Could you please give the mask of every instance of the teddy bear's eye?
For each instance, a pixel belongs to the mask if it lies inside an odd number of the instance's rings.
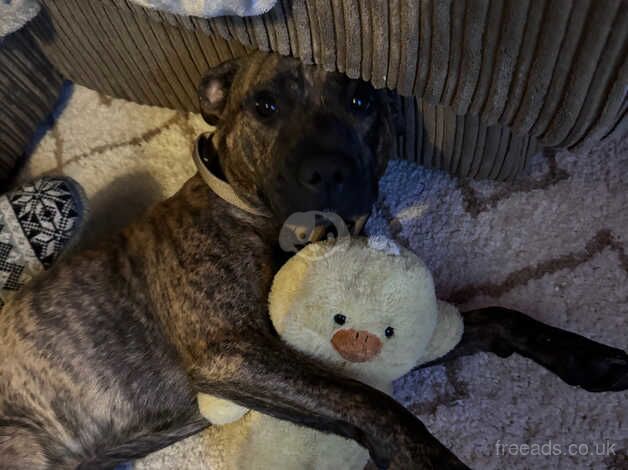
[[[334,321],[339,325],[344,325],[346,321],[346,316],[342,314],[336,314],[334,317]]]
[[[394,334],[394,328],[393,328],[389,326],[389,327],[386,328],[385,332],[385,336],[388,338],[392,337]]]

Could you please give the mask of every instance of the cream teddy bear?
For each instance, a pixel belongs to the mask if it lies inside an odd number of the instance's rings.
[[[363,382],[388,394],[392,394],[392,383],[418,365],[440,357],[452,349],[460,340],[463,328],[461,316],[455,307],[437,300],[431,274],[422,261],[409,251],[389,245],[384,249],[365,239],[353,239],[346,245],[325,242],[308,245],[282,267],[275,277],[269,299],[269,312],[275,328],[285,342],[343,375]],[[198,401],[201,412],[212,424],[223,424],[243,418],[223,428],[228,435],[224,458],[226,468],[242,470],[291,469],[363,469],[369,458],[366,450],[351,440],[292,424],[208,395],[199,394]]]

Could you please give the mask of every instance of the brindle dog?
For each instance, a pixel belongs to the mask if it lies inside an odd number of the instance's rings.
[[[268,213],[270,217],[253,215],[217,197],[197,174],[173,197],[155,206],[145,217],[97,248],[66,259],[20,293],[0,314],[0,469],[107,468],[126,460],[139,457],[202,430],[209,424],[199,416],[195,399],[197,392],[214,394],[282,419],[353,438],[367,448],[378,466],[396,468],[465,468],[413,415],[389,397],[362,384],[338,377],[282,344],[269,322],[266,299],[277,262],[277,236],[283,220],[295,211],[333,209],[348,222],[368,213],[377,196],[377,182],[396,139],[388,93],[373,90],[369,85],[303,65],[292,59],[257,54],[216,67],[203,81],[200,91],[202,113],[217,129],[211,141],[204,141],[200,151],[215,154],[214,173],[222,176],[248,205]],[[619,390],[628,387],[628,364],[626,353],[537,322],[517,312],[491,309],[467,312],[462,346],[450,356],[489,350],[505,357],[515,351],[540,363],[570,383],[592,390]]]

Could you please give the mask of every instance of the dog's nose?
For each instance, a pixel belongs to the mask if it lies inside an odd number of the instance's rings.
[[[332,197],[337,193],[341,191],[351,176],[352,169],[352,165],[349,159],[344,155],[324,155],[312,156],[303,160],[300,165],[298,171],[298,180],[301,185],[315,193],[321,193],[325,192]]]
[[[341,329],[334,334],[331,340],[332,345],[337,352],[346,360],[352,362],[366,362],[371,360],[377,356],[382,348],[382,343],[378,336],[367,331],[363,330],[345,329]]]

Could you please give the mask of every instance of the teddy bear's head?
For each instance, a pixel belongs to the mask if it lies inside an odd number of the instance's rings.
[[[352,239],[348,246],[338,246],[326,242],[309,245],[285,264],[275,277],[269,300],[270,315],[277,332],[291,346],[348,376],[361,380],[381,389],[387,389],[392,381],[402,376],[420,362],[421,358],[433,355],[431,344],[436,336],[440,305],[436,298],[432,276],[422,261],[409,251],[402,249],[397,255],[370,247],[365,239]]]

